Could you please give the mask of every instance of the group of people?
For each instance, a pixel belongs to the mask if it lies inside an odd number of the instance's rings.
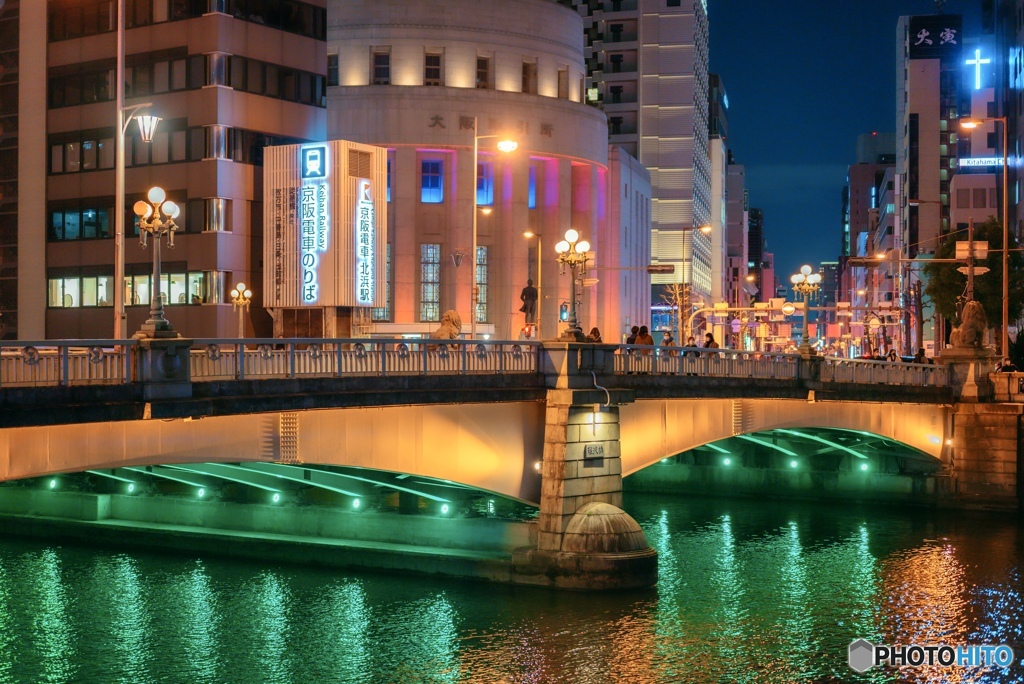
[[[647,325],[643,326],[632,326],[630,334],[626,340],[626,345],[655,346],[655,342]],[[706,333],[703,347],[709,349],[716,349],[721,348],[712,333]],[[593,327],[587,337],[587,342],[598,343],[603,343],[601,333],[598,327]],[[670,331],[665,331],[660,343],[661,347],[676,347],[675,340]],[[690,335],[685,346],[695,348],[699,346],[694,337]],[[650,355],[651,349],[640,350],[642,355]],[[670,350],[669,355],[673,354]]]

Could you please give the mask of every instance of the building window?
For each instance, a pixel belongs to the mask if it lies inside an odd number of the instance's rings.
[[[386,196],[386,200],[389,204],[391,201],[392,173],[392,161],[390,157],[387,160],[387,175]]]
[[[476,282],[478,290],[478,294],[475,314],[477,323],[484,323],[488,321],[489,307],[488,256],[488,248],[485,246],[478,246],[476,257]]]
[[[477,57],[476,84],[476,88],[481,89],[488,89],[491,87],[490,74],[490,58],[486,57]]]
[[[420,321],[425,322],[435,322],[440,320],[440,275],[441,271],[440,256],[440,244],[421,244],[421,276]]]
[[[536,187],[537,171],[536,167],[530,166],[528,174],[528,208],[532,209],[536,209]]]
[[[493,205],[494,199],[494,166],[493,162],[479,162],[477,169],[477,204],[483,206],[488,206]]]
[[[339,57],[336,53],[327,55],[327,86],[335,86],[339,85]]]
[[[680,7],[681,5],[681,0],[667,0],[666,5],[668,7]]]
[[[973,208],[985,208],[986,204],[987,190],[984,188],[975,188],[973,191]]]
[[[522,65],[522,93],[537,94],[537,63],[524,61]]]
[[[618,73],[622,71],[623,55],[621,54],[611,54],[609,58],[611,66],[611,73]]]
[[[385,301],[383,307],[374,307],[371,312],[371,317],[373,321],[390,321],[391,288],[391,274],[392,270],[391,263],[391,257],[392,253],[390,242],[386,247],[385,280]]]
[[[958,208],[970,208],[970,189],[958,189],[956,194],[957,200],[956,200]]]
[[[424,86],[439,86],[443,85],[442,72],[442,55],[439,53],[427,53],[425,57],[424,76]]]
[[[373,85],[390,85],[390,53],[389,48],[375,48],[372,53],[372,77],[371,81]]]
[[[558,98],[563,99],[569,99],[569,83],[568,68],[560,68],[557,73],[557,80]]]
[[[609,117],[609,133],[612,135],[616,135],[621,134],[621,130],[623,121],[623,117]]]
[[[423,160],[421,167],[421,203],[443,203],[444,195],[443,161],[439,160]]]

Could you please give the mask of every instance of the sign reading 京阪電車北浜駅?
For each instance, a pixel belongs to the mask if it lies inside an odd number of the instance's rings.
[[[384,299],[383,259],[387,236],[385,201],[387,157],[385,149],[346,141],[329,141],[321,143],[267,147],[264,156],[264,225],[266,229],[264,244],[264,301],[268,308],[326,307],[372,307]]]

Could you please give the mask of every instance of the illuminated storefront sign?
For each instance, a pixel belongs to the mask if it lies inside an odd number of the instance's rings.
[[[958,160],[958,165],[961,167],[976,167],[999,166],[1003,165],[1003,157],[978,157],[976,158],[962,158]]]
[[[303,184],[300,190],[300,229],[299,234],[301,261],[300,284],[301,299],[304,304],[312,304],[318,302],[320,294],[319,275],[320,254],[326,251],[328,244],[329,225],[328,206],[329,186],[327,182],[328,172],[327,146],[322,146],[300,148],[300,173]]]
[[[981,58],[981,49],[976,49],[974,58],[965,61],[966,65],[970,66],[974,66],[975,74],[975,89],[981,89],[981,71],[982,65],[986,65],[991,63],[991,59],[987,58]]]
[[[357,184],[356,223],[355,237],[356,265],[355,273],[356,277],[356,301],[358,305],[372,306],[374,302],[375,286],[375,273],[374,269],[375,255],[374,251],[375,239],[375,225],[374,204],[370,181],[365,179],[358,179]]]

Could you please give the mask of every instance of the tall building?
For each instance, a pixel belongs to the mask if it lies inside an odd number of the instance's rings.
[[[735,163],[730,153],[727,171],[727,227],[726,232],[727,246],[727,280],[729,287],[727,300],[734,306],[744,307],[749,304],[750,296],[757,293],[756,285],[748,281],[748,276],[752,281],[755,277],[750,273],[748,261],[748,243],[749,235],[748,228],[749,216],[748,197],[745,185],[745,166]]]
[[[709,95],[710,109],[710,129],[709,152],[711,160],[710,234],[711,250],[709,254],[711,263],[710,297],[712,302],[729,302],[728,246],[727,221],[729,152],[728,145],[728,124],[727,120],[728,98],[720,77],[716,74],[711,74]]]
[[[379,303],[360,331],[373,336],[416,335],[433,332],[446,309],[459,311],[465,333],[473,310],[478,334],[515,339],[525,323],[520,294],[530,278],[539,290],[540,335],[551,339],[560,333],[559,312],[571,304],[570,279],[557,262],[555,247],[570,226],[591,244],[591,261],[577,302],[584,331],[599,326],[606,341],[618,341],[631,324],[647,324],[650,318],[650,289],[646,268],[650,261],[651,186],[649,173],[617,143],[609,146],[606,114],[582,101],[579,87],[585,72],[583,22],[579,14],[548,0],[445,0],[445,13],[437,13],[435,5],[404,0],[331,0],[327,63],[338,65],[338,84],[328,88],[328,136],[387,148],[388,190],[387,301]],[[519,144],[509,155],[496,150],[496,143],[507,136]],[[479,134],[478,160],[474,165],[474,133]],[[472,304],[474,280],[479,290],[475,310]]]
[[[16,253],[17,311],[4,311],[21,338],[106,338],[112,334],[115,296],[125,300],[128,335],[148,319],[151,294],[151,251],[140,248],[131,207],[153,186],[161,186],[182,209],[174,250],[163,251],[161,288],[167,317],[178,331],[189,336],[236,336],[238,321],[227,293],[242,280],[254,289],[253,307],[244,332],[269,337],[272,323],[261,307],[262,201],[262,156],[265,145],[323,140],[326,129],[326,0],[257,3],[225,0],[127,2],[125,91],[127,108],[148,103],[147,112],[162,118],[151,144],[142,141],[134,124],[129,127],[126,144],[125,281],[115,283],[114,208],[116,125],[116,2],[95,0],[3,2],[0,19],[18,15],[18,69],[14,86],[4,80],[3,106],[17,92],[18,185],[4,179],[4,194],[17,190],[15,213],[5,212],[0,235],[6,257]],[[10,248],[11,225],[17,225],[16,251]],[[12,303],[5,281],[1,307]],[[5,72],[12,55],[4,53]]]
[[[587,47],[588,101],[602,104],[608,117],[610,140],[640,160],[650,172],[653,191],[651,253],[653,262],[675,265],[674,274],[652,276],[652,284],[688,283],[698,296],[712,294],[712,243],[710,235],[697,230],[711,220],[711,163],[709,153],[709,29],[705,0],[615,0],[599,3],[588,0],[558,0],[583,15]],[[662,288],[654,287],[655,302]]]
[[[768,297],[767,293],[771,291],[771,283],[765,283],[763,277],[763,257],[765,244],[764,235],[764,215],[762,210],[757,208],[750,208],[748,223],[748,242],[747,265],[749,273],[754,276],[751,284],[757,288],[756,301],[765,301]]]

